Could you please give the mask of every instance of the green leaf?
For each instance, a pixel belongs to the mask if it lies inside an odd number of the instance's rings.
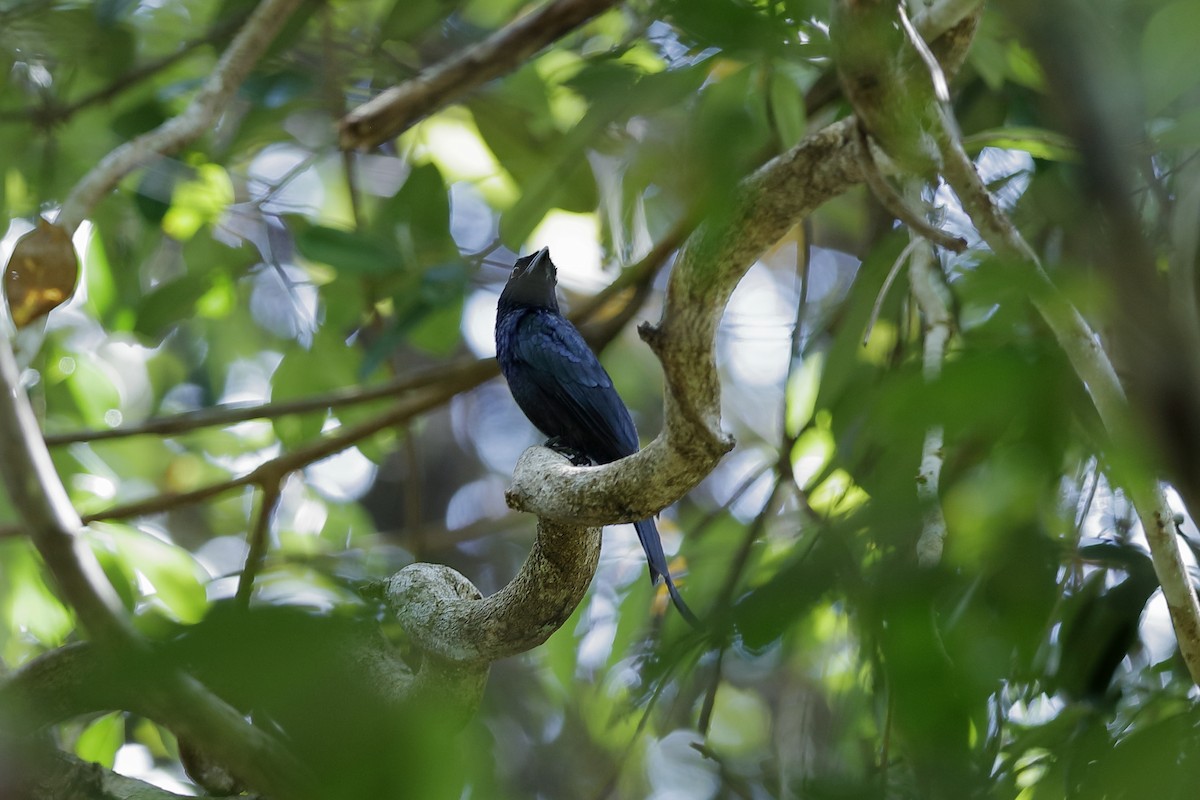
[[[461,296],[458,301],[433,309],[412,329],[408,339],[409,344],[438,356],[447,356],[457,348],[461,340],[460,330],[464,305]]]
[[[445,180],[435,164],[424,164],[414,168],[395,195],[381,203],[375,212],[370,229],[370,235],[380,241],[386,241],[398,248],[408,262],[423,265],[457,255],[457,250],[450,232],[450,203]]]
[[[1200,144],[1200,106],[1183,112],[1174,119],[1170,120],[1152,130],[1152,135],[1156,143],[1164,147],[1194,147]]]
[[[770,77],[770,106],[773,120],[782,148],[787,150],[799,142],[805,132],[805,113],[803,91],[789,75],[777,70]]]
[[[137,308],[134,330],[142,335],[155,339],[161,338],[166,332],[168,328],[182,320],[192,317],[197,302],[210,288],[213,282],[207,275],[186,275],[173,281],[160,285],[143,297]]]
[[[1071,139],[1054,131],[1032,127],[1010,126],[978,132],[964,138],[963,143],[968,152],[975,155],[985,147],[993,147],[1025,151],[1035,158],[1052,161],[1069,162],[1076,162],[1080,159]]]
[[[347,345],[336,331],[323,330],[315,337],[311,349],[294,348],[287,352],[271,378],[272,400],[279,401],[310,396],[355,385],[359,380],[359,368],[362,358],[361,349]],[[315,438],[322,430],[327,412],[323,409],[312,413],[279,417],[272,421],[276,433],[286,446],[295,446]],[[346,409],[343,413],[353,415],[352,410]]]
[[[3,613],[6,631],[0,634],[0,642],[7,631],[20,631],[21,635],[13,639],[27,642],[31,638],[41,645],[52,647],[62,643],[73,629],[72,615],[48,587],[41,563],[28,539],[19,538],[0,542],[0,562],[5,566],[0,575],[0,609]]]
[[[394,4],[380,24],[380,36],[383,41],[395,40],[404,41],[426,29],[440,18],[442,12],[440,0],[395,0]]]
[[[121,395],[108,372],[93,360],[77,358],[74,364],[74,369],[65,382],[75,402],[84,423],[90,427],[103,428],[110,427],[105,417],[109,411],[121,407]]]
[[[204,163],[195,168],[193,177],[174,182],[171,195],[171,205],[162,218],[163,230],[174,239],[184,241],[191,239],[204,225],[213,223],[223,215],[228,207],[234,200],[234,187],[225,169],[218,164]]]
[[[295,243],[300,254],[311,261],[327,264],[343,273],[371,277],[394,275],[403,270],[404,266],[400,252],[388,241],[379,237],[351,231],[304,223],[299,223],[300,229],[295,238]]]
[[[118,554],[152,586],[156,597],[175,618],[184,623],[195,623],[204,617],[208,607],[205,585],[209,576],[187,550],[132,527],[107,523],[95,523],[93,527],[109,536]]]
[[[741,688],[727,682],[722,682],[716,692],[711,725],[707,742],[716,752],[726,756],[749,756],[768,744],[768,733],[771,729],[771,713],[762,696],[751,687]]]
[[[109,769],[113,768],[116,753],[125,742],[125,719],[124,712],[112,712],[96,719],[82,731],[75,743],[75,754],[82,760],[98,764]]]

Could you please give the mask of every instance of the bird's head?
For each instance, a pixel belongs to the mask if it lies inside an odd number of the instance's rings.
[[[533,254],[518,258],[500,297],[500,304],[506,305],[538,307],[558,311],[558,305],[556,293],[556,268],[552,261],[547,246]]]

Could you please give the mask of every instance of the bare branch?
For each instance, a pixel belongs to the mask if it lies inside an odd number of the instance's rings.
[[[32,785],[25,787],[30,794],[21,796],[28,800],[60,800],[66,797],[85,797],[91,800],[184,800],[188,797],[118,773],[59,750],[55,750],[44,758],[45,763],[38,763],[37,776],[30,776]],[[238,795],[236,800],[254,800],[257,796]],[[221,800],[209,795],[209,800]],[[226,800],[235,800],[233,796]]]
[[[225,51],[202,88],[184,111],[153,130],[122,144],[109,153],[78,182],[64,202],[56,223],[71,234],[90,212],[123,177],[159,156],[175,152],[206,132],[231,99],[253,67],[302,0],[262,0]]]
[[[539,51],[565,34],[616,4],[616,0],[553,0],[538,9],[516,20],[473,47],[427,69],[404,83],[389,89],[347,114],[340,123],[341,148],[366,150],[400,134],[421,119],[485,83],[518,67]]]

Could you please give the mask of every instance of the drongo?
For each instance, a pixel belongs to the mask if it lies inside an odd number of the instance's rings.
[[[547,444],[593,464],[608,463],[633,454],[639,449],[638,436],[631,415],[615,390],[611,379],[579,332],[560,312],[556,295],[556,269],[546,247],[536,253],[518,259],[499,300],[495,329],[497,360],[518,405],[531,422],[551,440]],[[656,584],[661,575],[676,607],[689,622],[696,625],[696,617],[685,604],[669,572],[660,537],[653,518],[633,523],[648,561],[651,581]]]

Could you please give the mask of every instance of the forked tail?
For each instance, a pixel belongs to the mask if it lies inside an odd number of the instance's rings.
[[[635,522],[634,526],[648,561],[651,581],[656,585],[660,575],[664,579],[673,604],[688,623],[695,628],[701,627],[700,621],[684,601],[671,576],[659,534],[652,518]]]

